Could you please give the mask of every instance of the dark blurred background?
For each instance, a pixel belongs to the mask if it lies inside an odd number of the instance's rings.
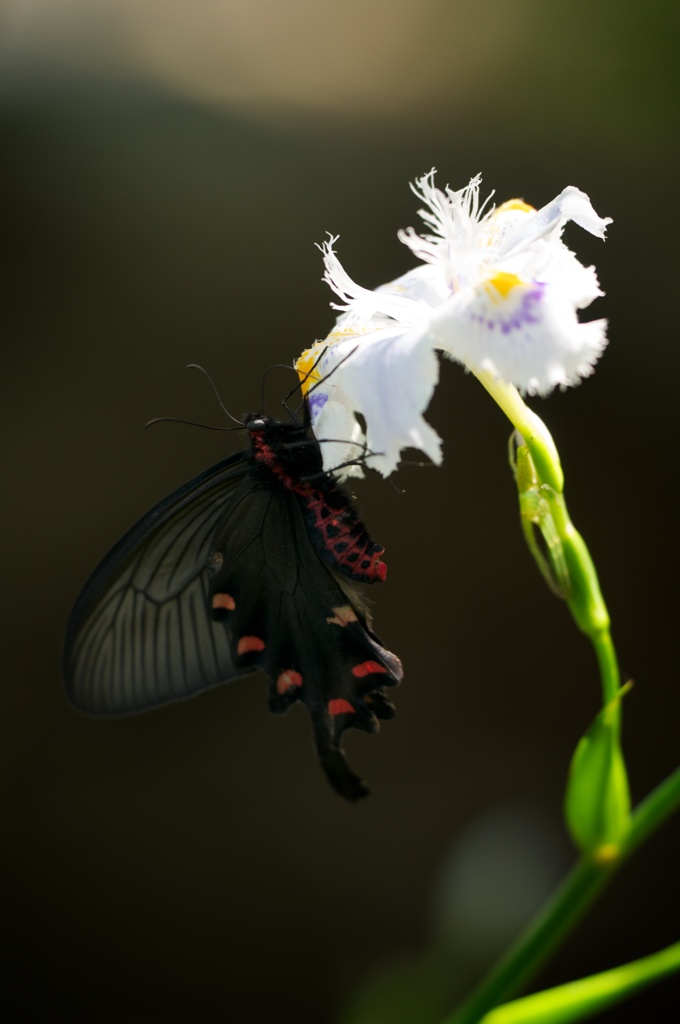
[[[428,417],[446,441],[443,469],[404,468],[396,478],[400,491],[376,477],[355,488],[368,524],[388,550],[389,580],[375,597],[376,630],[406,665],[396,719],[376,738],[347,735],[349,760],[369,780],[374,796],[352,807],[333,795],[316,765],[304,709],[277,720],[267,713],[263,678],[244,679],[189,702],[119,722],[87,720],[66,704],[58,671],[66,614],[84,579],[109,546],[148,506],[242,442],[235,436],[166,425],[145,433],[145,420],[164,413],[219,423],[220,413],[205,381],[183,370],[188,361],[207,366],[234,414],[260,407],[262,373],[326,334],[334,321],[315,243],[334,231],[348,273],[367,287],[392,279],[412,265],[396,229],[418,221],[407,182],[436,165],[439,183],[461,188],[479,170],[499,201],[519,195],[539,207],[571,183],[588,192],[599,215],[615,218],[605,245],[570,225],[565,238],[585,263],[595,262],[606,294],[587,314],[610,318],[610,346],[592,380],[533,405],[551,426],[564,462],[570,511],[591,546],[611,612],[623,671],[637,682],[625,705],[625,743],[634,798],[639,800],[677,764],[677,513],[672,494],[677,457],[677,3],[461,3],[454,0],[211,0],[140,3],[133,0],[6,0],[0,14],[0,103],[3,270],[3,751],[5,998],[11,1021],[83,1020],[106,1024],[261,1024],[434,1024],[491,961],[573,860],[559,812],[568,760],[599,704],[594,656],[559,602],[549,597],[522,542],[505,451],[510,427],[473,378],[448,363]],[[536,984],[556,984],[649,953],[678,937],[678,831],[669,824],[626,868]],[[659,1018],[669,983],[602,1018],[618,1022]],[[267,410],[275,413],[293,375],[268,377]]]

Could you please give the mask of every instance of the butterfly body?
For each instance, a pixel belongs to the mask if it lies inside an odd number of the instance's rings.
[[[299,700],[311,714],[317,753],[333,787],[352,801],[368,792],[363,782],[348,766],[340,746],[341,733],[349,726],[375,732],[380,720],[394,714],[383,688],[401,680],[401,664],[375,637],[357,584],[384,580],[383,549],[370,538],[347,492],[323,469],[319,445],[304,424],[286,423],[253,414],[243,419],[251,447],[209,469],[156,506],[114,547],[87,583],[69,619],[64,657],[68,697],[81,709],[94,714],[122,714],[181,698],[261,668],[270,678],[269,705],[278,714]]]
[[[380,558],[385,550],[370,538],[347,494],[323,468],[318,442],[309,438],[305,427],[295,428],[258,416],[246,417],[246,424],[250,434],[254,460],[267,469],[289,490],[297,497],[309,531],[320,555],[331,566],[357,582],[370,583],[385,580],[387,568]]]

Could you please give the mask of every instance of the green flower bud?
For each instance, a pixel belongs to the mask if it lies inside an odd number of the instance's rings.
[[[630,799],[626,769],[620,742],[620,706],[622,698],[632,684],[628,683],[619,690],[615,698],[602,709],[578,744],[571,763],[565,801],[565,816],[568,828],[575,843],[583,852],[593,855],[598,862],[605,863],[617,858],[621,841],[628,830],[630,818]]]

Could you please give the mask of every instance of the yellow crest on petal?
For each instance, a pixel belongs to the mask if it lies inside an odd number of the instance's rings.
[[[518,198],[509,200],[497,207],[494,212],[495,214],[513,211],[528,212],[535,212],[535,208],[524,201]]]
[[[497,302],[500,297],[506,300],[512,289],[524,283],[521,278],[514,274],[500,271],[484,283],[484,288],[492,302]]]
[[[317,368],[318,362],[323,350],[326,346],[322,342],[317,342],[310,348],[305,350],[295,361],[294,366],[300,378],[300,384],[302,395],[305,397],[310,387],[319,382],[322,378]]]

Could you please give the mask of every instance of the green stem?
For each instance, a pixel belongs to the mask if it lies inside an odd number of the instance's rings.
[[[629,856],[644,842],[680,807],[680,768],[678,768],[648,795],[643,802],[639,804],[632,815],[629,829],[622,846],[623,856]]]
[[[572,930],[626,858],[660,826],[680,805],[680,768],[658,786],[638,807],[632,815],[631,827],[622,842],[617,860],[603,863],[585,856],[575,865],[549,901],[487,976],[460,1007],[445,1019],[444,1024],[476,1024],[492,1009],[507,999],[530,980]]]
[[[610,622],[608,611],[601,591],[595,567],[585,542],[571,521],[563,494],[564,478],[557,449],[550,432],[538,415],[528,408],[516,388],[486,372],[478,372],[476,376],[521,435],[535,467],[534,485],[549,509],[549,516],[565,560],[569,586],[566,600],[578,627],[589,637],[594,646],[600,670],[604,706],[614,700],[621,684],[614,648],[609,630]],[[539,566],[545,576],[545,568],[537,558]]]
[[[620,841],[607,847],[607,857],[598,849],[583,855],[544,907],[481,983],[454,1013],[446,1019],[445,1024],[477,1024],[488,1013],[529,981],[570,933],[623,862],[680,804],[680,770],[662,783],[634,812]],[[609,615],[601,593],[595,568],[585,543],[570,521],[563,493],[563,476],[556,447],[549,432],[538,416],[528,409],[515,388],[486,373],[479,373],[478,378],[519,432],[536,470],[528,472],[530,518],[546,531],[548,522],[557,539],[563,561],[553,567],[566,583],[564,593],[577,625],[590,639],[594,646],[599,666],[605,707],[617,699],[621,686],[615,650],[611,639]],[[523,482],[518,479],[521,502],[523,495]],[[616,727],[618,733],[618,704]]]
[[[603,699],[603,705],[609,704],[617,697],[621,684],[620,675],[616,653],[609,629],[603,629],[590,636],[597,657],[602,685]]]
[[[522,437],[530,451],[542,480],[559,493],[563,488],[563,477],[558,452],[551,435],[544,423],[534,412],[527,407],[515,387],[486,371],[472,371],[499,406]]]
[[[549,489],[543,488],[548,491],[547,501],[553,525],[560,539],[570,585],[567,603],[579,629],[590,639],[595,651],[600,672],[603,705],[607,705],[615,699],[621,684],[616,654],[610,631],[610,617],[600,587],[595,567],[585,542],[571,521],[563,494],[551,493]]]
[[[549,901],[481,983],[453,1014],[446,1018],[444,1024],[477,1024],[486,1013],[503,1002],[528,983],[582,917],[606,882],[612,870],[599,868],[591,860],[583,858],[570,872]]]

